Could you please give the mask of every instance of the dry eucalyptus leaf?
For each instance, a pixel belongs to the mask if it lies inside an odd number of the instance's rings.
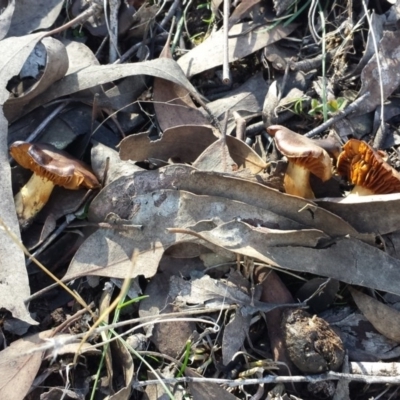
[[[9,0],[8,2],[7,0],[7,5],[1,10],[0,19],[0,40],[1,40],[6,36],[11,24],[12,17],[15,9],[15,0]]]
[[[10,311],[14,317],[29,324],[38,324],[31,317],[25,305],[24,301],[30,294],[30,288],[26,268],[24,255],[22,251],[3,228],[0,228],[0,303],[2,308]],[[16,215],[12,190],[11,185],[11,180],[10,165],[8,161],[7,128],[8,124],[1,110],[0,113],[0,132],[2,132],[0,143],[0,168],[2,172],[0,175],[0,217],[2,221],[19,240],[20,237],[20,230]],[[23,331],[15,332],[21,334],[25,333],[28,327],[26,326]]]
[[[199,400],[238,400],[238,398],[220,386],[219,384],[207,382],[206,383],[198,382],[189,382],[188,385],[191,393],[194,399]],[[185,368],[185,376],[190,377],[202,378],[204,377],[195,370],[190,368]]]
[[[353,288],[349,288],[349,289],[356,304],[362,313],[371,323],[378,332],[385,336],[385,337],[398,343],[400,342],[400,312],[389,306],[384,304],[376,299],[361,292]]]
[[[398,72],[400,56],[400,36],[397,32],[385,31],[379,45],[379,55],[380,69],[378,66],[376,54],[372,58],[364,68],[361,75],[362,86],[358,96],[360,98],[365,95],[367,97],[360,103],[358,108],[353,115],[358,115],[367,113],[374,110],[381,103],[381,96],[385,101],[400,84],[400,75]],[[381,83],[382,85],[383,93],[381,93]],[[379,68],[381,73],[381,78],[380,80]]]
[[[222,137],[205,149],[199,156],[193,164],[193,167],[203,171],[226,172],[233,172],[238,170],[238,166],[231,157],[227,144],[227,137]]]
[[[268,86],[263,77],[263,73],[257,73],[244,83],[244,84],[233,90],[229,91],[227,95],[219,99],[207,104],[207,106],[216,119],[221,121],[223,120],[227,111],[229,111],[227,130],[227,134],[230,134],[236,126],[235,120],[233,115],[233,111],[237,111],[240,115],[242,117],[256,113],[262,110],[263,103]]]
[[[193,164],[193,167],[203,171],[224,172],[233,172],[237,170],[248,169],[253,175],[261,172],[267,167],[267,163],[249,146],[244,142],[232,136],[227,136],[225,141],[222,137],[206,149]]]
[[[354,196],[348,196],[344,198],[322,198],[315,201],[321,207],[339,216],[352,225],[358,232],[366,233],[385,234],[400,230],[400,216],[398,212],[400,205],[400,194],[388,194],[384,195]]]
[[[282,245],[268,245],[269,235],[242,222],[234,221],[220,225],[212,230],[200,232],[192,232],[195,236],[208,241],[216,245],[239,254],[254,258],[275,266],[291,270],[305,272],[333,278],[348,283],[363,286],[396,294],[400,294],[398,282],[400,278],[400,261],[389,256],[384,252],[359,240],[348,238],[338,239],[330,243],[329,247],[321,248],[314,248],[319,235],[317,230],[313,238],[307,231],[293,232],[293,243],[297,241],[304,240],[304,244],[285,245],[282,236]],[[187,228],[184,233],[191,233]],[[379,266],[379,274],[375,273]]]
[[[68,57],[69,62],[68,65],[68,69],[65,75],[69,75],[76,72],[81,69],[83,69],[92,65],[99,65],[99,62],[90,48],[83,43],[64,39],[62,42],[64,44]]]
[[[164,322],[152,325],[148,325],[144,327],[147,336],[161,353],[170,355],[175,358],[180,356],[185,347],[187,341],[196,328],[196,324],[192,321],[180,320],[182,321]],[[153,316],[155,319],[157,315],[179,311],[177,306],[174,305],[176,298],[169,295],[170,289],[170,284],[168,278],[163,274],[156,274],[151,280],[147,286],[144,294],[149,297],[140,302],[139,315],[141,317]],[[179,275],[179,269],[174,272]]]
[[[10,121],[15,120],[21,113],[24,106],[29,103],[40,94],[47,90],[50,85],[64,77],[64,76],[68,69],[68,56],[64,46],[61,42],[53,38],[47,37],[37,44],[34,50],[34,53],[40,45],[46,55],[46,65],[38,81],[31,87],[28,90],[17,97],[10,97],[6,102],[4,106],[4,111],[6,118]]]
[[[241,350],[245,340],[247,337],[251,323],[251,315],[243,315],[240,309],[236,309],[235,313],[225,327],[223,332],[222,345],[222,350],[223,364],[226,365],[231,361],[236,353]]]
[[[173,60],[162,58],[144,62],[130,63],[119,65],[93,65],[79,70],[66,76],[62,79],[51,86],[48,90],[33,101],[29,108],[27,108],[26,113],[57,98],[75,93],[79,91],[107,83],[130,76],[139,75],[148,75],[169,80],[186,88],[199,104],[204,104],[196,90],[188,80],[177,63]]]
[[[51,337],[52,331],[45,331],[37,334],[25,337],[14,342],[8,347],[0,352],[0,374],[1,378],[0,393],[0,398],[5,399],[23,399],[27,394],[34,380],[42,362],[43,351],[38,351],[34,352],[34,350],[44,345],[46,339]]]
[[[180,85],[161,78],[154,78],[153,91],[154,108],[158,123],[162,131],[178,126],[187,125],[208,125],[208,120],[204,115],[195,105],[190,96],[189,91]],[[168,40],[159,58],[164,58],[173,59],[170,50],[170,43]]]
[[[185,163],[193,162],[207,147],[218,139],[213,132],[213,128],[209,126],[183,125],[167,129],[159,140],[151,141],[146,133],[131,135],[122,140],[120,144],[120,159],[126,160],[142,161],[151,158],[167,161],[171,158],[180,162]]]
[[[155,190],[163,189],[178,188],[195,194],[215,196],[238,201],[281,215],[307,227],[312,227],[328,233],[333,237],[349,235],[374,242],[374,236],[366,235],[361,235],[344,220],[329,212],[319,207],[313,202],[293,196],[287,195],[257,183],[217,173],[203,172],[186,165],[172,165],[153,171],[139,172],[117,179],[101,191],[92,203],[90,210],[91,216],[100,215],[101,219],[110,212],[119,213],[119,208],[123,214],[132,196]],[[275,227],[282,229],[287,228]]]
[[[142,195],[135,195],[130,189],[114,192],[113,197],[108,200],[108,204],[103,203],[104,197],[99,194],[92,203],[89,210],[89,219],[94,222],[103,222],[108,214],[115,213],[127,224],[142,225],[142,230],[128,229],[124,231],[104,230],[98,230],[87,239],[76,253],[64,279],[73,279],[79,276],[88,275],[95,275],[124,278],[130,269],[133,250],[137,249],[139,253],[131,277],[142,275],[146,277],[152,277],[157,270],[159,262],[165,250],[173,244],[181,240],[187,240],[185,235],[175,235],[168,232],[166,228],[177,227],[190,227],[200,221],[209,220],[213,227],[221,221],[228,221],[238,217],[255,221],[263,226],[283,227],[291,229],[299,224],[266,210],[221,197],[201,196],[179,190],[155,190]],[[115,187],[112,183],[102,190],[109,192],[108,188]],[[190,235],[189,242],[194,239]]]
[[[11,25],[7,37],[16,36],[22,36],[36,30],[49,28],[53,25],[59,15],[64,3],[64,0],[16,0],[15,10],[12,19]]]
[[[257,29],[251,30],[253,23],[242,23],[233,26],[229,31],[229,35],[239,35],[229,39],[229,62],[233,62],[248,55],[253,53],[269,44],[284,38],[294,30],[295,26],[294,24],[284,27],[280,24],[270,29],[265,26]],[[192,76],[223,64],[223,44],[224,38],[223,29],[220,30],[210,35],[206,40],[196,47],[188,52],[177,61],[188,78]]]
[[[346,307],[333,308],[323,313],[323,316],[331,325],[340,330],[340,335],[345,347],[348,352],[351,359],[362,361],[378,361],[394,359],[400,357],[400,349],[397,343],[388,339],[381,334],[377,332],[370,322],[359,312],[355,312],[354,308]]]

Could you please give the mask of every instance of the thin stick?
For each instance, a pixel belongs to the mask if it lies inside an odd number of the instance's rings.
[[[230,0],[224,0],[223,7],[223,32],[224,36],[223,47],[223,67],[222,82],[226,85],[231,84],[231,80],[229,66],[229,33],[228,29],[229,29],[228,25],[229,17],[230,4]]]

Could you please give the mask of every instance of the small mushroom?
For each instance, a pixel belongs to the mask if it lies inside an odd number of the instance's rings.
[[[274,138],[276,146],[281,153],[287,158],[288,164],[284,179],[284,184],[286,193],[299,196],[305,198],[313,198],[315,197],[310,185],[309,177],[311,172],[323,181],[330,179],[332,175],[332,162],[328,153],[314,141],[304,136],[298,134],[280,125],[274,125],[267,128],[267,132]]]
[[[32,219],[46,204],[55,185],[61,186],[69,189],[76,190],[82,188],[94,189],[100,186],[99,182],[88,166],[64,152],[49,144],[33,144],[21,141],[16,141],[10,147],[10,153],[17,163],[26,169],[30,169],[33,173],[32,177],[14,198],[18,218],[21,226],[26,227]]]
[[[400,173],[398,172],[387,163],[383,159],[380,154],[365,142],[355,139],[351,139],[343,146],[343,150],[338,158],[337,167],[338,174],[347,178],[351,183],[355,185],[350,194],[364,195],[379,194],[387,194],[400,192]]]

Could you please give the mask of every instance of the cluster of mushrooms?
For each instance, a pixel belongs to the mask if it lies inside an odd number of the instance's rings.
[[[387,194],[400,192],[400,174],[382,159],[380,154],[363,141],[350,139],[341,149],[340,145],[327,141],[310,139],[279,125],[274,125],[267,128],[267,132],[273,137],[277,148],[287,159],[288,163],[284,179],[284,184],[286,193],[310,199],[315,197],[310,185],[310,172],[325,182],[333,176],[333,168],[332,159],[336,161],[336,170],[339,175],[344,177],[355,186],[351,192],[358,195]],[[19,141],[10,145],[10,152],[13,158],[23,167],[32,170],[33,174],[31,178],[15,197],[16,210],[21,227],[26,227],[47,202],[55,185],[74,190],[82,188],[95,189],[100,187],[99,181],[87,165],[77,159],[49,144],[30,143]]]
[[[320,140],[313,140],[292,131],[280,125],[274,125],[267,128],[269,135],[274,138],[277,149],[287,158],[288,164],[284,179],[284,184],[286,193],[310,199],[315,197],[310,185],[310,173],[314,174],[324,182],[330,179],[333,174],[332,158],[336,161],[336,168],[337,174],[347,179],[354,187],[350,193],[359,195],[388,194],[400,192],[400,173],[386,163],[380,154],[365,142],[355,139],[351,139],[341,148],[331,142]]]

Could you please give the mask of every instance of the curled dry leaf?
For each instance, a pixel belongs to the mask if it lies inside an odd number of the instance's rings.
[[[353,298],[362,313],[371,323],[377,331],[386,337],[400,344],[400,312],[397,310],[353,288],[349,288]]]
[[[12,97],[4,104],[4,112],[6,117],[10,122],[15,120],[22,112],[23,107],[48,88],[53,83],[63,78],[68,69],[68,56],[64,46],[61,42],[53,38],[47,37],[37,44],[35,50],[45,52],[46,56],[46,62],[44,70],[36,83],[25,92],[17,97]]]

